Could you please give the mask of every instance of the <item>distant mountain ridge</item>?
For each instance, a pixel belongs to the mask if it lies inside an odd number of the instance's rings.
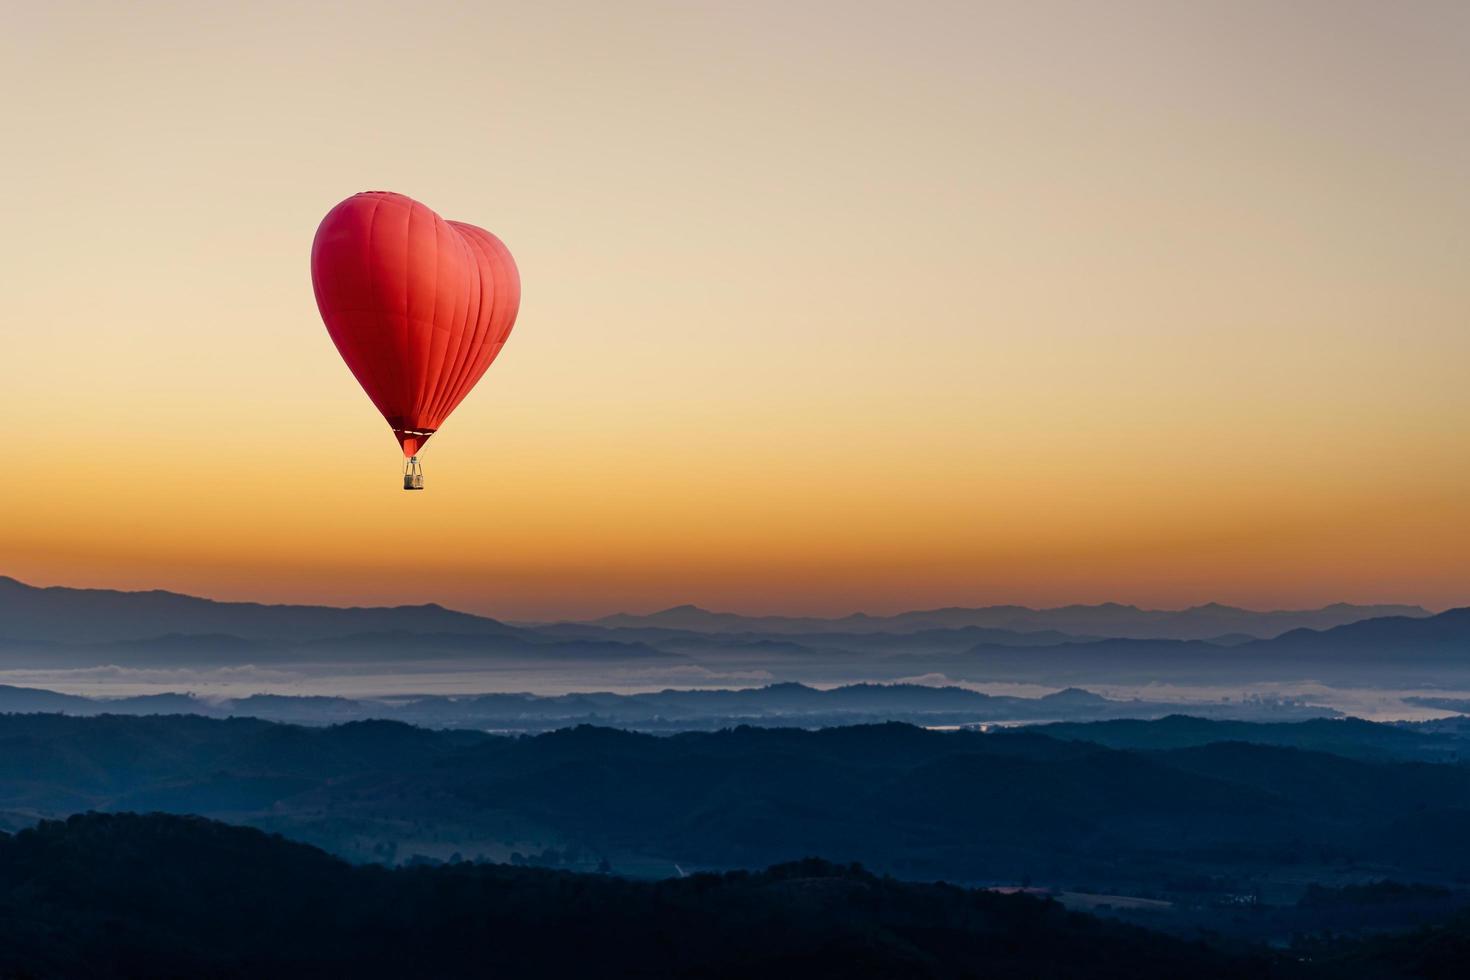
[[[579,623],[513,625],[436,604],[344,607],[220,601],[160,590],[136,591],[34,586],[0,575],[0,640],[62,643],[157,642],[162,636],[219,637],[221,641],[322,641],[358,635],[392,634],[490,636],[531,640],[577,629],[666,629],[711,634],[907,634],[968,629],[1006,631],[1016,635],[1043,634],[1025,643],[1110,638],[1139,639],[1267,639],[1298,629],[1320,630],[1381,617],[1423,618],[1432,615],[1420,606],[1335,604],[1309,610],[1256,611],[1212,603],[1179,610],[1153,610],[1115,603],[1035,609],[1013,605],[916,610],[883,617],[859,613],[839,618],[759,616],[714,612],[686,604],[646,615],[619,614]]]
[[[1470,655],[1470,607],[1448,610],[1436,615],[1424,617],[1389,616],[1345,624],[1323,631],[1297,629],[1276,638],[1275,647],[1280,650],[1301,651],[1305,650],[1343,652],[1382,649],[1385,644],[1413,644],[1421,650],[1438,650],[1449,654]]]
[[[1047,630],[1122,639],[1199,639],[1244,635],[1266,640],[1296,629],[1324,629],[1379,617],[1428,617],[1431,611],[1415,605],[1358,605],[1338,603],[1316,609],[1260,611],[1211,603],[1179,610],[1155,610],[1115,603],[1035,609],[1023,606],[957,607],[905,612],[889,616],[873,616],[859,612],[839,618],[754,616],[709,611],[693,605],[677,606],[647,615],[618,614],[589,621],[591,625],[620,628],[661,627],[715,633],[733,632],[804,633],[842,632],[853,633],[897,632],[978,627],[1026,632]]]
[[[1114,678],[1151,679],[1210,675],[1216,682],[1228,677],[1237,682],[1270,679],[1335,678],[1382,685],[1465,683],[1470,674],[1470,607],[1420,617],[1392,616],[1370,619],[1319,630],[1301,627],[1271,639],[1219,644],[1199,640],[1114,638],[1023,649],[980,643],[961,654],[938,657],[895,656],[889,660],[948,672],[952,678],[983,674],[989,680],[1047,676],[1054,683],[1096,683],[1085,679],[1100,672]]]
[[[311,640],[354,634],[400,631],[515,636],[525,632],[490,618],[451,610],[437,604],[388,607],[344,607],[224,602],[159,590],[133,592],[114,590],[31,586],[9,577],[0,576],[0,639],[82,643],[150,640],[171,634],[227,635],[246,640]]]
[[[223,602],[172,593],[34,587],[0,576],[0,668],[303,666],[321,670],[346,665],[456,665],[457,669],[540,669],[563,672],[573,683],[632,686],[589,670],[637,671],[641,685],[691,686],[709,679],[799,681],[826,687],[860,681],[888,682],[931,675],[972,682],[1019,681],[1053,687],[1169,679],[1190,681],[1336,680],[1392,677],[1442,685],[1470,676],[1470,609],[1431,614],[1419,607],[1331,605],[1316,610],[1256,611],[1212,604],[1181,610],[1148,610],[1116,603],[1035,610],[1017,606],[917,611],[885,617],[748,617],[684,606],[647,616],[615,616],[589,623],[512,624],[435,605],[348,608]]]

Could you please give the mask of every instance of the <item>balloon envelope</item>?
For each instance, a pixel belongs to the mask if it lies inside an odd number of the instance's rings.
[[[405,456],[414,456],[486,371],[503,346],[517,317],[520,295],[519,273],[508,250],[496,236],[476,226],[445,220],[424,205],[397,193],[375,191],[357,194],[336,205],[321,222],[312,245],[311,269],[317,303],[327,330],[345,362],[397,436]]]

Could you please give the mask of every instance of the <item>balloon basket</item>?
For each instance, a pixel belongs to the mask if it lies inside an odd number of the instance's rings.
[[[424,489],[422,466],[417,455],[406,458],[404,465],[402,489],[406,491],[416,490],[420,491]]]

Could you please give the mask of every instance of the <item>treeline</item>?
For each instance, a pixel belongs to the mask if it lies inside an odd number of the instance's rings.
[[[190,817],[85,814],[0,838],[0,974],[11,978],[236,977],[599,977],[1008,978],[1061,977],[1138,978],[1290,976],[1302,973],[1292,962],[1264,951],[1224,952],[1066,910],[1048,900],[945,886],[906,884],[850,867],[810,859],[754,873],[740,872],[650,883],[529,868],[466,864],[400,869],[349,865],[315,849],[260,832]]]
[[[1461,765],[1391,762],[1234,741],[1159,750],[1123,750],[1033,733],[940,733],[897,724],[808,731],[749,728],[661,737],[586,727],[518,739],[366,721],[326,729],[184,716],[80,718],[0,715],[0,818],[15,828],[34,816],[56,817],[90,809],[192,813],[263,827],[364,862],[416,854],[412,827],[449,853],[501,855],[578,847],[592,864],[645,858],[709,868],[758,867],[815,854],[916,880],[1014,881],[1026,876],[1096,891],[1266,869],[1363,866],[1402,880],[1470,881],[1470,768]],[[1399,743],[1397,729],[1343,724],[1342,733],[1363,745]],[[1266,726],[1273,740],[1292,726]]]

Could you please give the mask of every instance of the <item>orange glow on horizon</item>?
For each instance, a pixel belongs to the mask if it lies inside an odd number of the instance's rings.
[[[383,4],[352,19],[324,6],[16,5],[0,20],[0,119],[17,138],[0,163],[13,196],[0,249],[8,274],[0,398],[18,453],[0,487],[0,572],[37,584],[169,589],[220,598],[341,603],[433,602],[518,620],[698,605],[731,611],[825,614],[991,603],[1300,606],[1342,601],[1470,605],[1469,294],[1464,233],[1470,212],[1470,8],[1445,0],[1398,11],[1315,0],[1288,13],[1269,3],[1138,3],[926,6],[922,17],[890,3],[553,5],[513,10]],[[505,351],[425,452],[426,493],[401,493],[395,440],[338,358],[315,310],[306,262],[313,232],[326,209],[351,192],[389,187],[500,235],[515,255],[525,287],[521,315]]]

